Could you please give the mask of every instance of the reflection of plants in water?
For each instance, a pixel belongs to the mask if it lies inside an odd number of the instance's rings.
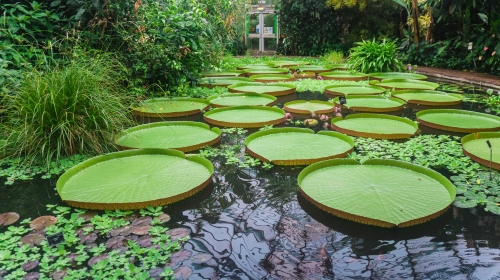
[[[473,176],[482,168],[479,164],[474,162],[469,158],[463,155],[462,148],[459,137],[454,137],[443,135],[438,136],[434,135],[420,135],[402,143],[385,140],[378,140],[367,138],[355,138],[355,151],[349,155],[349,158],[363,162],[368,159],[377,158],[401,160],[407,162],[436,169],[445,169],[454,174],[463,174],[468,178]]]
[[[456,187],[457,196],[455,200],[454,205],[461,208],[472,208],[478,206],[482,206],[487,211],[495,214],[500,215],[500,210],[499,206],[500,200],[500,174],[495,171],[491,173],[491,180],[490,177],[490,172],[484,171],[480,171],[470,178],[462,174],[450,177]]]
[[[277,208],[281,208],[287,203],[293,200],[296,196],[298,188],[297,181],[297,174],[284,174],[280,172],[270,172],[262,171],[257,173],[257,177],[263,182],[264,182],[263,186],[264,192],[261,194],[265,196],[265,202],[268,204]],[[284,168],[289,169],[288,166]]]

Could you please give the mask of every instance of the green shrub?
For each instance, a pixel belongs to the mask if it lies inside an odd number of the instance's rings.
[[[336,51],[331,51],[320,58],[321,60],[327,63],[339,64],[344,62],[344,55],[342,52]]]
[[[377,43],[374,38],[372,41],[365,41],[354,43],[358,46],[352,48],[350,54],[348,63],[351,70],[360,71],[364,73],[382,72],[403,71],[404,67],[403,63],[396,57],[398,47],[394,41],[387,41],[384,39],[381,43]]]
[[[25,156],[32,160],[37,157],[42,157],[49,161],[53,159],[57,160],[62,156],[70,156],[76,154],[97,154],[111,151],[115,149],[112,139],[114,134],[122,130],[129,122],[128,109],[124,105],[125,100],[120,65],[114,60],[103,58],[95,58],[84,61],[74,61],[66,66],[56,68],[46,72],[34,70],[27,73],[15,96],[11,97],[8,106],[8,115],[13,131],[10,136],[9,142],[13,142],[17,154]]]

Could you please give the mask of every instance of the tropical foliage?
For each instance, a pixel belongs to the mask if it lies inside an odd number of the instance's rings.
[[[377,43],[374,38],[372,41],[364,41],[356,43],[357,46],[351,49],[348,63],[351,70],[360,71],[364,73],[387,72],[395,72],[404,70],[404,66],[401,60],[397,56],[397,47],[396,42],[384,40],[380,43]]]

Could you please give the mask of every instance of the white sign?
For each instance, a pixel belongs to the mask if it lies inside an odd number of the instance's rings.
[[[273,27],[264,27],[264,34],[273,34]]]
[[[468,50],[472,50],[473,44],[474,43],[470,42],[468,44]]]
[[[259,25],[256,25],[255,33],[260,33],[260,30]]]

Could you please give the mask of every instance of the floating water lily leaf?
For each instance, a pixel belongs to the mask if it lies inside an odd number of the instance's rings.
[[[244,77],[206,77],[201,79],[199,85],[202,87],[213,88],[217,86],[220,87],[226,87],[233,84],[245,82],[251,82],[252,80],[248,78]]]
[[[63,279],[66,275],[67,277],[67,269],[62,269],[57,271],[56,271],[49,274],[50,278],[51,276],[53,280],[58,280]]]
[[[132,113],[139,116],[161,118],[180,117],[192,115],[199,113],[204,110],[208,109],[210,104],[208,100],[197,98],[185,98],[179,97],[177,98],[161,98],[145,100],[145,101],[141,103],[139,107],[132,108]]]
[[[297,79],[315,79],[316,77],[316,73],[312,72],[300,72],[299,74],[297,73],[293,73],[293,76]]]
[[[178,240],[176,239],[182,238],[188,236],[191,232],[189,229],[185,228],[174,228],[174,229],[167,230],[165,234],[170,236],[170,239],[173,241]]]
[[[366,80],[368,79],[368,75],[361,73],[346,71],[332,71],[334,72],[329,72],[321,73],[320,76],[325,80],[335,80],[354,81],[361,81]]]
[[[138,227],[150,225],[152,221],[152,218],[148,216],[143,216],[145,217],[141,217],[134,220],[131,225],[134,227]]]
[[[111,236],[119,236],[117,235],[127,236],[131,234],[133,232],[134,228],[130,226],[125,226],[121,227],[111,230],[110,233]]]
[[[75,207],[95,209],[138,209],[150,206],[159,206],[178,201],[193,195],[205,187],[210,182],[213,171],[213,165],[206,159],[196,156],[185,157],[183,153],[175,150],[157,149],[140,149],[113,153],[92,158],[73,167],[64,173],[57,182],[57,190],[62,200]]]
[[[162,223],[166,223],[166,222],[170,221],[171,217],[167,214],[163,214],[165,213],[161,214],[157,217],[154,219],[156,219]]]
[[[57,218],[53,216],[42,216],[37,218],[30,223],[30,227],[35,230],[42,230],[46,228],[57,223]]]
[[[270,162],[276,165],[306,165],[328,159],[344,157],[353,150],[354,144],[353,140],[349,137],[339,133],[328,131],[321,131],[316,134],[311,129],[297,128],[276,128],[254,133],[248,136],[245,140],[246,150],[248,154],[265,162]]]
[[[263,74],[259,75],[254,75],[249,77],[252,81],[266,83],[285,82],[294,81],[295,79],[296,78],[292,75],[282,74]]]
[[[464,136],[461,141],[463,149],[464,154],[470,157],[474,161],[485,166],[500,170],[500,132],[478,132],[480,133],[475,133]],[[493,148],[491,150],[492,161],[490,163],[490,149],[489,149],[486,141],[489,141]]]
[[[393,72],[385,72],[381,73],[369,73],[370,79],[382,80],[387,79],[403,79],[422,80],[426,80],[427,76],[419,74],[413,73]]]
[[[142,226],[134,228],[133,232],[131,233],[138,235],[145,235],[149,233],[149,229],[152,227],[148,225],[144,226]]]
[[[414,90],[418,89],[423,90],[435,90],[439,85],[440,84],[420,80],[404,79],[385,79],[375,85],[390,89],[401,90]]]
[[[406,118],[379,114],[371,114],[361,113],[359,114],[352,114],[343,119],[341,117],[332,119],[331,124],[333,129],[342,133],[353,136],[380,139],[403,139],[408,138],[416,134],[419,126],[414,122]]]
[[[125,237],[121,236],[116,236],[118,237],[111,238],[107,240],[105,244],[106,248],[111,249],[116,249],[123,246],[123,240],[125,240]]]
[[[294,100],[284,104],[283,109],[288,112],[299,114],[305,114],[310,115],[311,113],[320,114],[329,114],[334,112],[335,107],[332,103],[324,101],[314,100]]]
[[[328,72],[332,70],[333,68],[315,65],[306,65],[300,66],[294,66],[288,67],[292,70],[296,72],[298,68],[299,70],[300,68],[300,72],[309,72],[317,74],[318,73]]]
[[[185,279],[189,278],[192,274],[192,269],[186,266],[182,266],[174,270],[174,275],[175,279]]]
[[[456,197],[453,204],[458,207],[461,208],[473,208],[477,206],[477,201],[475,200],[470,200],[466,197],[462,196],[458,197]]]
[[[303,170],[298,177],[299,190],[305,198],[321,209],[334,215],[360,223],[385,227],[406,227],[423,223],[437,217],[446,211],[455,198],[455,188],[451,182],[439,173],[430,169],[404,162],[392,160],[370,159],[361,164],[351,159],[334,159],[313,164]]]
[[[7,213],[0,214],[0,226],[7,226],[12,224],[16,222],[20,217],[18,213],[12,212],[5,212]]]
[[[433,128],[448,131],[463,133],[486,132],[500,130],[500,117],[487,114],[464,110],[444,109],[430,109],[426,110],[422,110],[416,114],[417,119],[422,125]]]
[[[23,245],[29,245],[29,247],[33,247],[40,244],[44,239],[45,241],[45,236],[42,235],[37,233],[30,233],[32,234],[28,234],[22,237],[20,240]]]
[[[169,263],[166,264],[166,266],[170,267],[174,267],[178,264],[187,259],[191,257],[192,253],[191,251],[185,250],[181,250],[172,254],[170,258],[169,259]]]
[[[80,240],[80,244],[90,244],[96,241],[98,236],[97,235],[95,232],[89,233],[84,235],[82,231],[79,235]]]
[[[324,67],[334,70],[348,70],[349,68],[350,67],[346,64],[328,64]]]
[[[241,64],[236,66],[236,69],[240,70],[255,69],[270,69],[274,68],[270,65],[268,64]]]
[[[40,278],[41,276],[42,275],[38,272],[31,272],[33,273],[29,273],[23,276],[23,280],[36,280]]]
[[[284,68],[293,66],[306,65],[310,64],[310,62],[300,61],[271,61],[265,63],[267,64],[274,67],[284,67]]]
[[[399,99],[395,98],[387,98],[382,96],[372,95],[349,95],[345,97],[347,102],[347,103],[343,105],[340,104],[339,97],[334,98],[334,104],[353,111],[364,112],[372,112],[381,113],[398,111],[404,109],[405,102]]]
[[[212,72],[202,72],[202,77],[235,77],[245,75],[245,72],[240,70],[222,70],[224,71]]]
[[[208,261],[212,259],[213,257],[212,255],[205,253],[201,253],[193,256],[192,259],[193,263],[203,263]]]
[[[268,66],[270,68],[252,68],[242,70],[245,71],[245,75],[248,77],[256,75],[269,74],[284,74],[288,73],[288,70],[286,69],[276,68],[272,68]]]
[[[38,266],[39,262],[38,260],[33,260],[35,261],[29,261],[22,265],[22,269],[25,271],[29,271],[32,270]]]
[[[198,122],[180,121],[175,122],[158,122],[145,124],[137,126],[124,130],[119,136],[116,143],[121,149],[154,148],[173,149],[185,152],[189,152],[203,148],[217,143],[220,139],[221,132],[219,128],[211,128],[206,124]]]
[[[462,103],[463,95],[459,94],[453,94],[439,91],[429,90],[400,90],[392,92],[392,96],[398,98],[402,99],[411,104],[427,105],[432,106],[441,106],[456,105]]]
[[[87,222],[88,222],[98,214],[96,211],[86,211],[86,212],[82,214],[78,214],[78,217],[82,218]]]
[[[147,235],[141,237],[135,242],[139,245],[144,248],[148,248],[152,246],[151,236]]]
[[[90,267],[98,263],[99,261],[104,260],[109,258],[109,255],[106,253],[104,253],[104,254],[93,257],[88,261],[88,266],[90,266]]]
[[[230,92],[239,93],[243,93],[248,92],[268,94],[268,95],[277,96],[287,95],[296,92],[296,88],[295,85],[289,84],[272,84],[272,85],[252,83],[239,83],[229,86],[228,88]]]
[[[325,87],[324,91],[324,95],[329,98],[334,98],[339,96],[358,95],[369,95],[382,94],[387,90],[383,88],[376,86],[345,85],[333,85]]]
[[[253,128],[263,127],[265,125],[276,125],[284,122],[284,110],[277,108],[258,106],[236,106],[232,107],[214,109],[204,114],[205,121],[211,124],[228,127]]]
[[[266,94],[254,93],[228,93],[230,94],[215,95],[206,99],[212,104],[212,106],[220,108],[224,107],[241,106],[271,106],[275,104],[277,100],[277,98],[271,95]]]

